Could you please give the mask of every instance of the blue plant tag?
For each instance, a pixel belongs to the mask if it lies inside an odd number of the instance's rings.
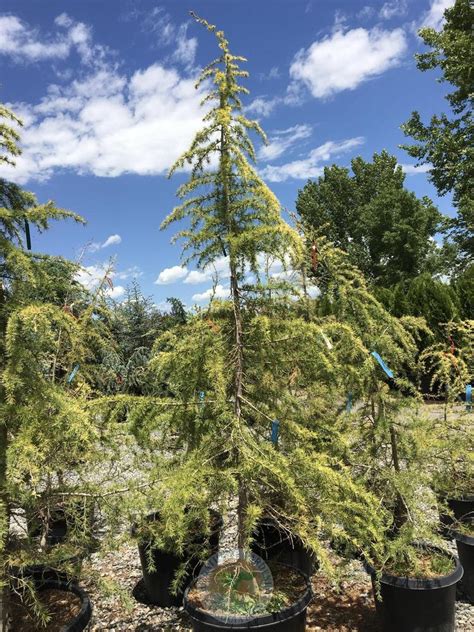
[[[470,384],[466,385],[466,409],[467,411],[471,411],[472,407],[472,386],[473,385]]]
[[[349,392],[347,398],[346,408],[346,412],[349,413],[352,411],[353,401],[353,396],[352,392]]]
[[[377,361],[381,367],[388,377],[392,379],[394,378],[394,374],[386,364],[379,354],[375,351],[372,351],[371,354]]]
[[[272,421],[271,432],[271,439],[272,443],[276,446],[278,445],[279,434],[279,430],[280,422],[276,419]]]
[[[199,402],[200,402],[200,406],[202,406],[204,402],[205,397],[205,393],[204,391],[200,391],[198,394]]]
[[[71,384],[74,379],[75,378],[80,367],[79,363],[78,365],[77,363],[73,368],[70,374],[67,379],[67,383],[70,384]]]

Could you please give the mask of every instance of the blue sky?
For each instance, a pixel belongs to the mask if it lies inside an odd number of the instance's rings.
[[[210,270],[199,273],[180,265],[180,247],[170,244],[173,228],[161,233],[158,226],[176,203],[175,191],[185,174],[166,179],[167,169],[190,142],[203,114],[193,83],[201,67],[216,56],[215,39],[188,18],[190,8],[224,30],[235,53],[247,56],[250,77],[246,84],[252,93],[245,101],[247,115],[259,119],[271,142],[266,148],[259,147],[259,169],[286,209],[293,210],[297,193],[309,178],[317,177],[326,164],[348,165],[356,154],[368,159],[383,148],[396,155],[407,172],[406,187],[435,200],[443,213],[452,214],[449,198],[438,199],[426,176],[398,146],[405,140],[399,126],[417,108],[424,120],[446,109],[446,86],[435,82],[436,74],[418,72],[412,55],[423,48],[415,30],[424,24],[440,29],[443,11],[453,0],[180,0],[156,2],[140,0],[3,0],[0,7],[0,101],[10,104],[25,122],[22,134],[23,153],[15,168],[1,167],[0,175],[18,182],[37,194],[40,201],[51,200],[84,216],[87,227],[63,223],[54,225],[48,233],[33,237],[35,249],[76,259],[82,256],[84,282],[93,286],[111,257],[115,257],[114,296],[119,299],[134,275],[159,306],[169,296],[180,296],[187,305],[205,301],[212,283]],[[225,294],[225,274],[221,279],[220,291]]]

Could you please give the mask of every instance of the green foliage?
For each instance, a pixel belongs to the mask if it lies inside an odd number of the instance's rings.
[[[447,284],[433,278],[428,273],[424,273],[407,283],[400,283],[393,288],[394,295],[393,300],[393,314],[397,316],[409,315],[423,317],[431,331],[439,338],[444,335],[443,323],[458,319],[459,313],[458,298],[455,291]]]
[[[151,351],[155,339],[162,332],[185,323],[187,317],[183,305],[178,298],[167,299],[171,304],[170,313],[163,313],[158,310],[152,298],[143,295],[137,282],[135,281],[127,288],[125,299],[120,302],[112,302],[107,315],[107,322],[115,345],[106,350],[100,365],[99,387],[105,394],[126,393],[138,395],[156,393],[160,390],[159,386],[153,383],[148,367]]]
[[[457,295],[460,307],[461,319],[469,319],[474,313],[474,264],[469,265],[452,281],[452,286]]]
[[[2,152],[0,155],[0,163],[5,163],[14,165],[14,157],[18,156],[21,152],[21,151],[18,145],[19,135],[12,125],[22,126],[21,120],[16,117],[13,112],[4,105],[0,103],[0,151]]]
[[[420,35],[430,50],[417,56],[418,67],[421,71],[440,69],[442,73],[440,81],[447,81],[456,88],[446,97],[452,109],[452,115],[443,114],[433,116],[429,124],[424,124],[418,112],[413,112],[410,118],[402,127],[406,135],[412,137],[417,143],[413,145],[403,145],[404,149],[421,164],[431,164],[429,176],[441,196],[452,191],[458,214],[451,224],[453,238],[458,245],[463,259],[471,260],[474,253],[473,233],[474,227],[474,195],[473,191],[474,139],[474,125],[472,111],[472,99],[474,80],[472,72],[472,30],[474,18],[474,10],[469,0],[456,0],[455,4],[445,12],[446,20],[442,30],[438,32],[430,28],[425,28],[420,31]]]
[[[337,246],[348,252],[352,262],[360,268],[371,282],[384,286],[389,286],[399,281],[412,278],[432,264],[435,248],[431,238],[443,227],[443,217],[428,198],[419,199],[404,187],[404,175],[395,157],[384,151],[380,154],[374,154],[372,164],[359,157],[352,160],[352,176],[347,169],[335,165],[324,168],[324,175],[316,181],[309,181],[299,193],[296,205],[297,212],[307,227],[323,233]]]
[[[128,422],[150,459],[140,456],[141,462],[151,462],[147,475],[151,481],[141,502],[142,512],[159,507],[161,528],[154,536],[156,545],[181,551],[191,543],[196,524],[207,525],[210,502],[226,516],[231,498],[235,500],[238,522],[238,547],[247,548],[257,521],[265,514],[302,539],[328,569],[332,566],[322,539],[331,535],[366,551],[370,558],[378,544],[381,517],[376,499],[354,480],[346,461],[346,446],[338,415],[341,397],[349,383],[358,382],[361,363],[370,362],[367,349],[349,323],[339,322],[333,315],[319,316],[309,297],[304,248],[300,236],[281,219],[279,203],[250,164],[255,152],[246,131],[260,132],[259,126],[243,117],[239,95],[247,91],[237,83],[246,74],[238,64],[244,59],[231,54],[223,33],[199,18],[195,18],[216,36],[222,55],[203,70],[199,83],[209,81],[210,91],[203,103],[215,103],[204,116],[204,126],[172,171],[191,165],[191,178],[177,190],[183,201],[162,224],[187,219],[186,228],[180,231],[187,257],[197,259],[198,266],[208,265],[224,254],[228,256],[231,285],[230,301],[212,301],[208,309],[189,317],[186,323],[158,336],[149,366],[156,384],[162,385],[164,396],[146,404],[130,397],[121,400],[130,410]],[[344,255],[328,244],[321,252],[321,267],[333,276],[328,281],[328,300],[341,295],[341,305],[350,299],[351,287],[364,282],[352,267],[338,268]],[[263,255],[275,256],[306,276],[306,291],[292,290],[289,284],[272,281],[265,283],[260,264]],[[272,419],[280,419],[280,442],[275,447],[269,439]],[[252,285],[246,276],[250,270],[257,279]]]
[[[439,392],[444,394],[447,402],[453,402],[464,390],[465,386],[473,380],[474,364],[474,320],[456,322],[449,322],[444,325],[445,336],[443,342],[439,342],[424,350],[420,357],[420,361],[425,370],[431,374],[431,385]]]
[[[245,58],[231,54],[223,32],[203,20],[195,18],[216,36],[221,55],[204,68],[196,86],[211,81],[211,87],[202,104],[212,104],[204,118],[204,126],[196,135],[188,151],[180,157],[170,171],[170,175],[188,165],[192,167],[191,176],[188,182],[179,187],[177,194],[184,202],[173,210],[163,223],[163,228],[178,220],[189,219],[189,226],[178,233],[176,237],[184,239],[184,251],[193,250],[188,258],[196,258],[199,266],[205,266],[224,254],[228,254],[231,260],[242,267],[244,261],[254,273],[258,275],[257,254],[264,252],[283,256],[292,240],[292,232],[280,215],[280,204],[274,195],[263,182],[250,162],[255,160],[255,151],[248,134],[251,130],[265,140],[264,134],[257,122],[248,120],[242,113],[240,95],[249,92],[237,82],[249,74],[239,68],[239,62],[246,62]],[[218,164],[212,169],[211,162],[217,158]]]

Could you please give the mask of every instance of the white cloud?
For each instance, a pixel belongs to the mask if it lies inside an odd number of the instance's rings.
[[[141,10],[136,8],[124,19],[139,19],[141,22],[142,30],[150,34],[154,37],[154,44],[159,47],[168,47],[172,46],[175,49],[168,59],[175,62],[183,64],[186,68],[193,65],[197,48],[197,39],[194,37],[188,38],[187,33],[190,22],[186,22],[179,25],[174,24],[170,15],[163,7],[158,6],[148,10]]]
[[[130,78],[120,74],[113,68],[102,68],[79,80],[75,80],[65,87],[54,85],[49,87],[47,95],[36,105],[12,106],[21,114],[26,113],[22,137],[23,154],[18,158],[16,169],[6,165],[0,166],[0,175],[22,184],[30,180],[46,180],[59,171],[69,170],[79,174],[92,174],[105,177],[113,177],[128,173],[143,175],[156,175],[165,173],[174,161],[187,147],[201,124],[205,111],[200,107],[201,91],[195,91],[193,80],[181,77],[177,70],[154,64],[146,69],[136,71]]]
[[[124,270],[114,273],[114,278],[121,280],[125,280],[131,278],[136,278],[142,276],[143,274],[142,270],[137,266],[133,266]]]
[[[197,293],[192,296],[192,300],[196,302],[203,302],[212,298],[225,299],[229,297],[230,293],[230,289],[223,286],[219,284],[214,287],[209,289],[202,293]]]
[[[113,285],[113,279],[124,280],[133,277],[141,276],[142,273],[137,265],[122,271],[115,271],[111,266],[111,262],[105,262],[97,264],[82,267],[74,278],[87,289],[92,290],[96,289],[106,276],[110,281],[107,285],[106,293],[113,298],[117,298],[125,293],[125,289],[122,285]]]
[[[111,288],[106,291],[106,292],[109,297],[115,299],[119,298],[124,295],[126,290],[123,286],[119,285],[118,285]]]
[[[246,113],[251,114],[257,116],[268,117],[272,113],[276,106],[280,104],[282,100],[280,97],[274,97],[269,99],[263,96],[260,96],[256,98],[247,106],[245,108]]]
[[[293,81],[288,86],[284,95],[285,96],[276,96],[268,99],[266,96],[259,96],[252,101],[244,109],[247,114],[264,117],[267,117],[272,114],[275,108],[280,105],[295,106],[301,105],[304,101],[303,91],[299,83]]]
[[[55,18],[55,23],[59,30],[55,35],[46,35],[31,27],[15,15],[6,15],[0,16],[0,54],[6,55],[18,62],[37,62],[43,60],[64,60],[75,50],[83,63],[91,64],[96,66],[100,65],[109,51],[106,47],[92,44],[92,29],[81,22],[76,22],[64,13]]]
[[[312,150],[306,158],[289,162],[279,166],[267,165],[261,172],[262,177],[272,182],[280,182],[285,181],[290,178],[299,179],[315,178],[321,175],[323,171],[322,163],[326,162],[337,156],[348,152],[364,143],[364,137],[357,137],[341,141],[328,141],[322,145]]]
[[[402,16],[406,14],[408,9],[407,0],[392,0],[388,2],[385,2],[379,12],[379,17],[385,20],[388,20],[394,17]]]
[[[121,236],[117,234],[112,234],[114,235],[111,235],[102,243],[101,248],[105,248],[113,245],[117,245],[121,243],[123,241],[122,240]]]
[[[444,20],[444,13],[446,9],[451,8],[454,4],[454,0],[432,0],[429,10],[425,14],[422,22],[420,26],[432,28],[436,30],[440,30],[443,24]]]
[[[260,80],[271,80],[280,78],[281,74],[279,69],[278,66],[274,66],[266,73],[259,73],[259,75],[258,76]]]
[[[191,67],[194,62],[197,48],[197,40],[195,37],[191,38],[187,37],[188,24],[184,23],[178,29],[176,35],[175,50],[172,55],[172,59],[183,64],[184,66]]]
[[[176,265],[169,268],[166,268],[159,273],[158,277],[154,283],[160,285],[165,285],[177,282],[187,276],[189,270],[184,266]]]
[[[202,270],[193,270],[189,272],[184,281],[185,284],[197,284],[210,281],[215,278],[219,279],[228,278],[230,274],[229,269],[229,259],[225,255],[216,259],[213,263],[208,265]]]
[[[368,5],[365,5],[356,15],[356,17],[362,20],[364,20],[372,18],[375,12],[374,8]]]
[[[283,130],[277,130],[270,136],[268,145],[262,146],[258,153],[259,160],[274,160],[290,149],[295,144],[301,140],[309,137],[312,132],[312,126],[304,124],[299,124]]]
[[[326,98],[344,90],[352,90],[362,83],[381,74],[387,70],[399,64],[401,59],[407,48],[406,36],[403,30],[399,28],[389,31],[376,28],[370,29],[358,28],[346,31],[339,30],[319,41],[314,42],[307,50],[303,49],[297,53],[290,68],[290,75],[295,82],[303,82],[315,98]]]
[[[75,277],[77,281],[87,289],[89,290],[93,289],[98,286],[103,279],[105,275],[109,268],[109,264],[99,264],[97,265],[93,265],[82,267]]]
[[[116,234],[111,235],[102,243],[92,242],[88,247],[89,252],[95,252],[101,249],[106,248],[112,245],[117,245],[121,243],[122,239],[120,235]]]
[[[428,164],[419,165],[411,164],[405,164],[401,163],[400,165],[404,173],[408,175],[413,175],[426,173],[431,170],[432,166]]]

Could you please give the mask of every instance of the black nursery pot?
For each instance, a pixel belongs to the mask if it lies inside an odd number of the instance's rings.
[[[61,628],[61,632],[81,632],[87,628],[90,622],[92,614],[92,605],[89,597],[83,589],[75,583],[68,580],[65,577],[61,579],[56,577],[51,576],[48,572],[42,572],[41,567],[30,567],[29,579],[33,579],[37,592],[48,589],[68,592],[72,592],[81,600],[81,608],[77,615]]]
[[[189,603],[188,595],[194,584],[187,588],[184,597],[184,608],[191,619],[193,632],[227,632],[231,630],[262,630],[262,632],[305,632],[306,626],[306,614],[307,608],[313,597],[313,594],[309,578],[305,576],[307,586],[305,592],[296,603],[276,613],[248,619],[248,617],[234,617],[227,622],[215,617],[210,613],[199,609]]]
[[[77,528],[81,529],[81,525],[74,513],[68,513],[65,507],[59,505],[52,510],[48,521],[46,539],[46,543],[51,546],[62,543],[66,540],[71,531]],[[28,533],[30,537],[40,537],[43,526],[38,516],[27,516],[27,523]],[[86,517],[88,528],[92,530],[94,523],[94,505],[90,504],[88,508]],[[79,501],[76,503],[78,515],[84,510],[82,505]]]
[[[366,569],[371,576],[377,614],[381,628],[381,632],[455,632],[455,615],[456,585],[462,577],[464,571],[457,558],[453,558],[456,563],[455,569],[448,575],[431,579],[419,579],[383,574],[380,579],[380,590],[382,601],[377,598],[375,569],[366,563]]]
[[[182,564],[188,561],[191,568],[188,579],[182,583],[185,585],[198,574],[202,564],[197,561],[190,560],[188,555],[179,555],[153,548],[151,541],[138,541],[138,548],[143,576],[143,583],[146,594],[146,599],[149,603],[163,607],[178,606],[182,605],[184,590],[180,591],[175,595],[171,593],[170,587],[177,571]],[[210,515],[213,526],[209,541],[211,553],[217,552],[219,541],[219,530],[222,525],[222,520],[216,512],[210,511]],[[151,522],[160,521],[159,511],[148,515],[146,521]],[[194,544],[204,546],[205,540],[203,534],[197,534]],[[154,571],[149,570],[150,557],[153,561]],[[132,529],[132,535],[136,535],[138,528],[136,524]]]
[[[464,575],[460,583],[460,587],[462,592],[469,602],[474,603],[474,537],[452,529],[450,533],[455,540],[458,552],[460,562],[464,570]],[[474,525],[474,518],[472,518],[468,522]]]
[[[451,515],[440,513],[441,532],[443,536],[449,539],[453,537],[448,528],[453,524],[453,520],[459,521],[467,518],[474,517],[474,495],[467,495],[461,498],[445,498],[443,503],[447,504],[454,516],[454,519]]]
[[[454,515],[457,520],[462,520],[468,518],[474,518],[474,495],[467,495],[462,498],[458,499],[448,499],[447,503]]]
[[[288,565],[298,570],[307,576],[312,576],[316,567],[317,561],[314,555],[306,549],[300,539],[296,537],[291,537],[279,528],[272,519],[268,518],[262,520],[258,525],[255,531],[255,536],[251,547],[252,551],[258,555],[267,562],[276,562]]]

